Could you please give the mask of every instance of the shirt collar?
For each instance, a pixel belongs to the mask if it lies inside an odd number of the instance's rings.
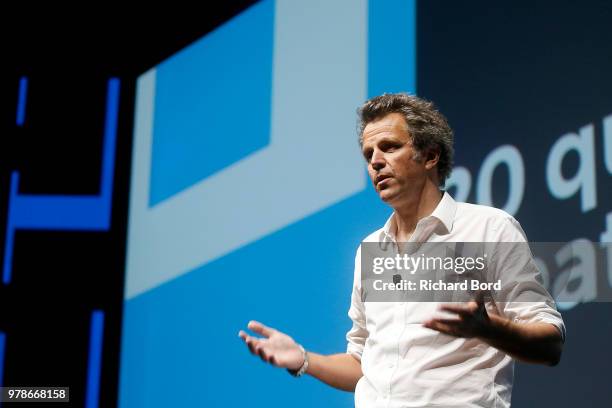
[[[441,221],[445,228],[447,233],[451,233],[455,217],[457,206],[456,202],[448,192],[444,192],[443,196],[436,208],[431,215]]]
[[[434,210],[429,216],[425,217],[419,221],[432,217],[438,220],[443,225],[446,230],[446,233],[451,233],[457,208],[457,202],[445,191],[442,198]],[[382,234],[381,238],[386,237],[395,240],[394,230],[396,229],[394,219],[395,215],[395,211],[388,219],[382,229]]]

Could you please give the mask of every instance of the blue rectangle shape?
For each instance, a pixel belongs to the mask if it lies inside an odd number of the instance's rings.
[[[11,177],[11,181],[9,193],[8,207],[8,211],[6,223],[5,242],[5,247],[3,263],[3,283],[7,285],[11,282],[12,263],[14,240],[14,215],[15,207],[14,200],[17,195],[18,190],[19,176],[19,172],[12,172]]]
[[[149,203],[152,207],[269,145],[272,95],[274,8],[273,0],[258,3],[156,67],[156,73]]]
[[[87,408],[97,408],[99,403],[99,395],[101,368],[101,362],[103,342],[104,312],[99,310],[93,310],[91,320],[90,340],[87,377],[86,397],[85,406]]]
[[[16,122],[17,126],[22,126],[25,122],[26,105],[28,82],[28,78],[24,76],[20,78],[19,87],[18,101]]]

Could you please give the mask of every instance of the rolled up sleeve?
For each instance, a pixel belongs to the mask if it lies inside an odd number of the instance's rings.
[[[551,324],[557,328],[564,342],[566,335],[566,329],[561,314],[557,309],[554,300],[542,284],[540,273],[527,244],[525,234],[520,225],[514,218],[509,218],[504,226],[501,242],[497,247],[502,249],[497,251],[495,264],[500,278],[507,283],[502,295],[501,310],[506,317],[518,323],[530,323],[543,322]]]
[[[360,258],[360,248],[358,248],[355,260],[355,266],[352,290],[351,299],[351,304],[348,313],[348,315],[352,322],[352,328],[346,333],[347,345],[347,353],[352,355],[356,358],[360,360],[369,334],[366,325],[365,307],[361,299],[361,281]]]

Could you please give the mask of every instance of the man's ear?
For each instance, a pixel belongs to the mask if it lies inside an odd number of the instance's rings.
[[[438,163],[440,157],[440,153],[439,149],[429,149],[427,152],[425,159],[425,166],[427,170],[433,169]]]

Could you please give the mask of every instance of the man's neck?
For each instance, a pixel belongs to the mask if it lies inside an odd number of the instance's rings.
[[[394,209],[396,214],[395,218],[396,232],[396,240],[399,242],[405,242],[409,240],[414,231],[419,220],[431,215],[441,200],[443,194],[437,187],[428,183],[419,195],[414,195],[412,200],[408,200],[401,205]]]

